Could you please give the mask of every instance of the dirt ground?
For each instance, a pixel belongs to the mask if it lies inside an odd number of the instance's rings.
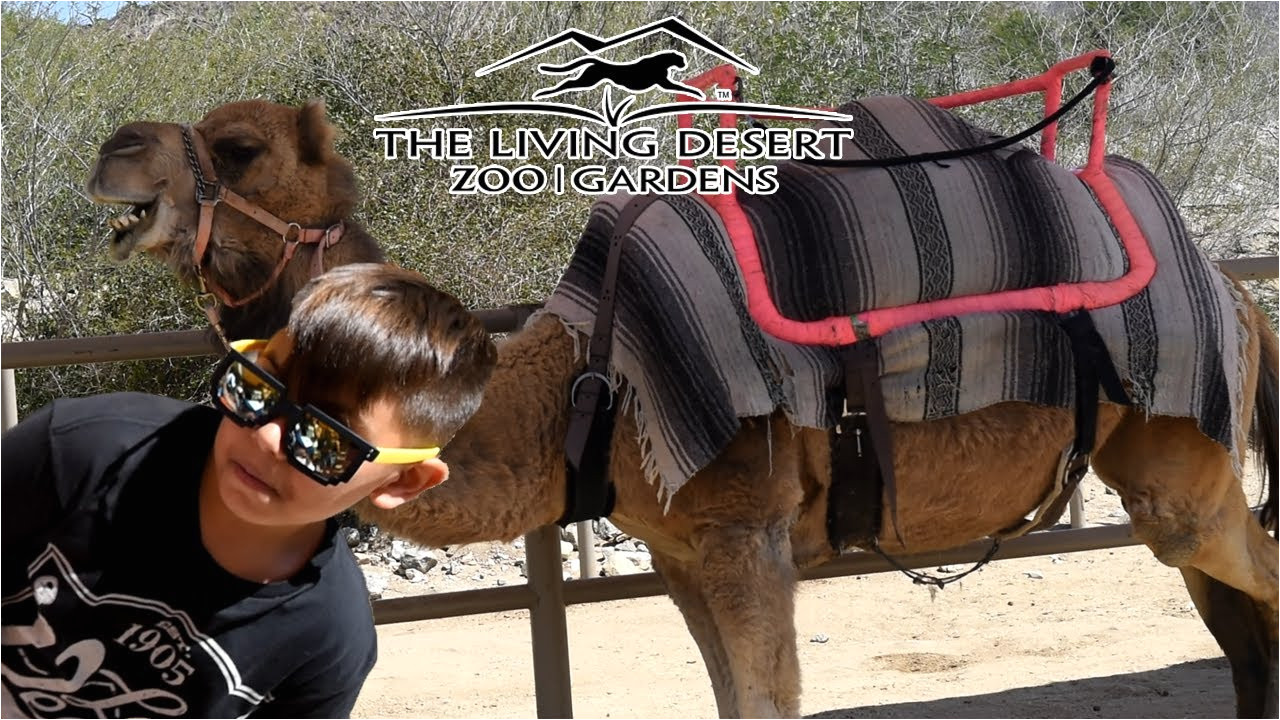
[[[1143,546],[999,561],[934,595],[896,573],[803,582],[798,593],[796,618],[803,681],[802,714],[811,717],[972,717],[1231,717],[1234,711],[1229,668],[1191,604],[1177,572],[1158,563]],[[379,627],[380,657],[355,708],[353,717],[503,718],[536,716],[528,612],[518,611]],[[716,707],[700,656],[673,604],[664,596],[568,607],[568,620],[574,715],[578,717],[656,718],[715,717]],[[1084,484],[1088,525],[1127,522],[1117,499],[1091,477]]]

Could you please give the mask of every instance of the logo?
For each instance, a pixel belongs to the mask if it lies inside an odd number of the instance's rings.
[[[721,127],[711,131],[681,125],[672,133],[643,123],[674,115],[756,115],[787,120],[849,120],[847,115],[826,110],[741,102],[739,73],[758,75],[758,69],[673,16],[605,39],[573,27],[475,71],[475,77],[508,70],[560,46],[575,46],[583,55],[562,64],[541,63],[535,67],[546,81],[527,101],[468,103],[379,114],[374,120],[385,123],[485,115],[548,115],[580,122],[548,130],[538,127],[492,128],[479,139],[470,127],[382,127],[373,132],[387,160],[450,160],[450,193],[460,195],[575,191],[584,194],[676,194],[771,193],[777,190],[776,166],[765,164],[737,167],[737,160],[766,161],[841,159],[843,146],[854,131],[837,127]],[[631,60],[603,56],[638,40],[663,33],[682,47],[655,52]],[[690,64],[686,50],[707,55],[725,64],[694,79],[680,77]],[[598,89],[602,91],[598,108],[571,103]],[[476,165],[477,149],[486,149],[490,164]],[[637,98],[652,94],[656,102],[638,108]],[[658,164],[665,152],[676,164]]]

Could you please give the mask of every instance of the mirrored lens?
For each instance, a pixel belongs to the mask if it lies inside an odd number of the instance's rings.
[[[219,402],[229,411],[246,422],[257,422],[269,416],[279,399],[278,391],[250,367],[237,360],[231,362],[217,385]]]
[[[295,460],[305,467],[319,475],[335,480],[340,478],[357,459],[357,451],[342,433],[330,425],[308,414],[304,414],[293,423],[288,432],[287,445]]]

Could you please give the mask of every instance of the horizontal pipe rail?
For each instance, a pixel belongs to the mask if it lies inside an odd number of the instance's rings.
[[[24,368],[74,364],[210,355],[221,352],[207,329],[13,342],[5,342],[0,348],[0,368]],[[473,311],[490,332],[511,332],[521,327],[530,314],[541,306],[536,303]],[[1220,268],[1243,280],[1277,278],[1280,257],[1274,256],[1240,258],[1218,261]]]
[[[536,598],[528,586],[510,586],[432,594],[376,601],[372,604],[376,624],[387,624],[525,609],[529,608]],[[999,560],[1122,547],[1141,544],[1133,535],[1131,525],[1125,524],[1073,529],[1056,529],[1033,533],[1002,543],[992,560]],[[565,604],[569,605],[664,595],[665,590],[657,574],[650,572],[632,575],[565,581],[563,593]],[[822,565],[804,570],[800,575],[803,580],[821,579],[892,571],[897,569],[882,557],[869,552],[855,552],[840,556]],[[985,556],[990,546],[985,542],[975,542],[950,550],[895,556],[895,560],[906,568],[921,568],[952,564],[975,563]]]
[[[12,342],[5,342],[0,348],[0,367],[7,369],[134,360],[147,360],[220,354],[222,350],[209,329],[189,330]],[[539,303],[473,311],[490,333],[510,332],[520,328],[532,312],[540,308]]]

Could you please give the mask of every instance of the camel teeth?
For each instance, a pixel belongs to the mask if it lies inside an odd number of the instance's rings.
[[[140,217],[141,219],[145,219],[147,215],[147,211],[144,209],[140,211],[141,213]]]
[[[139,217],[132,212],[126,217],[126,222],[131,225],[136,224],[141,221]]]

